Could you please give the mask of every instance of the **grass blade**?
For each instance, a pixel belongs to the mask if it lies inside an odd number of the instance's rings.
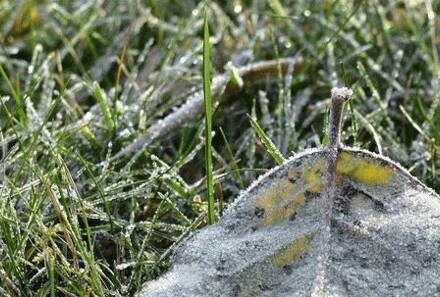
[[[8,88],[11,93],[13,99],[14,99],[16,106],[18,117],[19,122],[24,126],[26,125],[26,115],[24,109],[24,103],[22,98],[19,93],[14,87],[8,76],[0,63],[0,76]]]
[[[102,113],[104,117],[104,120],[107,131],[113,134],[115,133],[115,127],[116,127],[111,111],[110,112],[111,109],[107,103],[106,99],[104,97],[104,93],[98,83],[94,81],[92,84],[92,91],[101,109]]]
[[[250,121],[252,127],[262,142],[266,150],[272,157],[278,165],[284,163],[285,159],[281,153],[276,147],[275,145],[269,137],[265,134],[263,130],[254,118],[253,118],[249,115],[247,115]]]
[[[203,49],[203,88],[205,111],[205,158],[207,182],[208,211],[208,224],[212,224],[215,222],[214,203],[214,183],[213,176],[212,153],[212,105],[210,75],[211,70],[210,57],[209,31],[208,22],[208,14],[205,6],[204,19],[204,26]]]

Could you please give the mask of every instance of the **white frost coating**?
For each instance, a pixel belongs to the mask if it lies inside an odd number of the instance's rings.
[[[340,87],[336,87],[331,89],[331,97],[334,98],[338,98],[343,99],[348,98],[352,96],[353,92],[352,90],[346,87],[344,87],[338,88]]]
[[[319,274],[326,278],[323,289],[326,296],[437,296],[440,289],[440,197],[413,177],[399,165],[388,159],[360,149],[342,148],[344,152],[353,158],[390,170],[392,175],[385,185],[369,184],[357,181],[351,174],[339,175],[336,183],[335,202],[330,226],[322,225],[322,209],[325,205],[323,188],[310,191],[313,182],[323,177],[317,170],[325,162],[328,152],[324,150],[308,150],[290,159],[282,165],[271,170],[241,194],[217,225],[204,228],[180,244],[174,251],[170,271],[157,280],[147,283],[138,297],[265,296],[275,297],[311,296],[314,281]],[[284,207],[302,199],[302,194],[306,204],[300,205],[294,215],[283,216]],[[331,236],[328,250],[323,249],[321,235],[326,228],[330,228]],[[317,269],[319,260],[327,259],[326,254],[330,255],[324,272]]]
[[[230,210],[234,209],[234,205],[239,199],[241,197],[246,194],[246,193],[251,191],[260,184],[261,184],[261,180],[265,180],[268,177],[274,174],[274,172],[278,171],[279,170],[279,166],[271,169],[266,172],[265,174],[258,176],[257,180],[253,181],[246,191],[242,191],[240,192],[238,197],[230,206],[224,213],[227,214]],[[309,148],[295,155],[288,158],[281,166],[292,162],[297,159],[314,153],[314,152],[318,152],[322,150],[314,148]]]
[[[203,94],[200,90],[190,97],[183,105],[167,116],[163,120],[159,120],[149,128],[145,135],[141,136],[133,143],[123,149],[110,159],[115,160],[125,155],[135,152],[140,154],[150,144],[158,138],[166,135],[203,112],[204,108]],[[272,61],[266,61],[253,64],[243,67],[237,69],[237,75],[242,76],[258,72],[263,69],[277,67],[283,65],[290,65],[294,68],[302,64],[302,58],[286,58]],[[218,103],[221,99],[226,89],[231,86],[229,73],[214,77],[211,86],[211,92],[214,102]],[[276,79],[278,76],[269,77],[271,76],[258,77],[256,78],[247,84],[253,84],[270,79]]]

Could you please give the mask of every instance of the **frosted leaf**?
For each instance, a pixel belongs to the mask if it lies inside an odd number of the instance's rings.
[[[174,251],[170,271],[157,280],[146,284],[139,297],[208,296],[389,296],[434,296],[440,292],[440,197],[412,176],[398,164],[382,156],[364,150],[342,147],[339,142],[343,103],[353,94],[349,88],[333,88],[329,123],[329,141],[327,149],[306,151],[290,159],[282,165],[273,169],[250,186],[229,209],[218,224],[203,229],[179,245]]]
[[[318,292],[324,296],[422,296],[437,296],[440,288],[440,197],[412,176],[398,164],[386,158],[364,150],[349,148],[340,148],[337,155],[334,190],[328,190],[325,180],[329,154],[327,150],[309,150],[290,159],[284,164],[273,169],[243,192],[217,224],[201,230],[180,244],[174,251],[170,271],[157,280],[147,283],[139,297],[201,296],[312,296],[313,292]],[[323,222],[329,192],[333,193],[334,203],[330,217],[332,223],[326,226]],[[316,287],[316,280],[323,277],[322,288]],[[322,240],[328,232],[330,236],[327,244]]]

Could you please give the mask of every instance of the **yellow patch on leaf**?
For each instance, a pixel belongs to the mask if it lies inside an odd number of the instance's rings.
[[[300,256],[304,254],[310,249],[310,245],[312,237],[310,236],[303,236],[295,241],[289,246],[275,256],[274,260],[274,264],[277,268],[281,268],[284,266],[295,263],[299,258]]]
[[[393,177],[394,173],[392,168],[381,165],[377,163],[372,160],[367,160],[358,156],[354,156],[346,152],[342,152],[338,154],[336,169],[338,174],[344,175],[358,182],[367,184],[368,185],[378,185],[386,183]]]
[[[271,226],[284,219],[289,219],[293,214],[297,212],[299,208],[305,204],[306,199],[303,193],[299,193],[294,196],[291,194],[295,192],[296,185],[287,180],[282,180],[277,184],[266,190],[257,202],[258,207],[264,210],[264,215],[261,223],[265,226]]]
[[[325,165],[326,167],[327,162],[323,157],[322,159],[318,159],[315,164],[311,165],[313,166],[307,170],[303,171],[302,178],[305,183],[310,184],[308,191],[312,193],[316,193],[320,191],[323,187],[323,183],[321,173],[323,172]]]

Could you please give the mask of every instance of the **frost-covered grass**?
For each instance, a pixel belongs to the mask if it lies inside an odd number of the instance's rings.
[[[172,247],[188,234],[207,223],[203,114],[193,117],[173,131],[159,137],[143,151],[113,160],[112,156],[142,135],[157,121],[202,89],[203,2],[194,0],[177,1],[5,0],[0,2],[0,296],[126,296],[140,290],[142,283],[157,276],[165,269]],[[224,99],[213,114],[213,156],[217,217],[237,194],[276,162],[265,149],[246,115],[253,117],[283,157],[321,144],[330,88],[346,84],[355,91],[345,119],[342,141],[384,154],[401,163],[421,180],[439,192],[440,96],[440,66],[438,54],[439,2],[421,1],[394,1],[386,6],[380,1],[324,1],[318,5],[312,1],[238,1],[212,2],[208,9],[212,49],[212,77],[224,72],[229,60],[237,67],[258,61],[302,55],[304,64],[300,73],[244,88]]]

